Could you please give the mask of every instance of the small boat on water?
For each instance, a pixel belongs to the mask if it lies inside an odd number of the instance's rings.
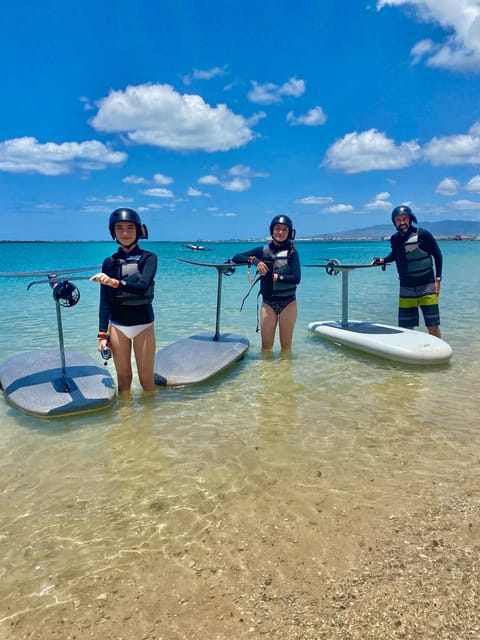
[[[202,246],[203,245],[198,245],[187,243],[181,245],[185,248],[187,248],[194,251],[210,251],[212,250],[208,247]]]

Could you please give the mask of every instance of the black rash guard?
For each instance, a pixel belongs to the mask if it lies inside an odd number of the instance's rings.
[[[385,263],[396,261],[397,269],[399,276],[401,286],[412,287],[429,283],[434,282],[435,276],[440,279],[442,275],[443,258],[441,251],[433,235],[427,230],[411,226],[406,234],[396,233],[390,237],[391,251],[384,259]],[[435,273],[432,267],[420,275],[416,275],[411,272],[411,267],[408,260],[405,245],[413,234],[418,234],[418,249],[426,254],[432,256],[435,266]]]
[[[154,279],[157,268],[157,256],[153,253],[143,250],[136,246],[129,254],[120,249],[113,255],[105,259],[102,266],[102,272],[113,278],[117,279],[120,283],[117,289],[101,284],[100,294],[99,317],[99,331],[107,331],[108,325],[110,321],[126,326],[132,326],[151,323],[154,319],[152,302],[154,295]]]
[[[267,245],[255,247],[246,252],[237,254],[233,256],[232,261],[237,264],[253,264],[255,267],[260,262],[265,262],[269,268],[269,272],[260,278],[260,292],[264,300],[278,300],[290,296],[294,296],[296,291],[296,286],[300,283],[301,277],[301,271],[299,255],[293,244],[289,240],[279,245],[272,241]],[[273,280],[273,273],[279,273],[279,278],[276,283]]]

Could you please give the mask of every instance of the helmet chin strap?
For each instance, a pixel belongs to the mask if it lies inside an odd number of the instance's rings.
[[[117,240],[117,241],[121,248],[127,249],[128,250],[132,248],[137,244],[137,240],[134,241],[134,242],[127,245],[125,244],[123,244]]]

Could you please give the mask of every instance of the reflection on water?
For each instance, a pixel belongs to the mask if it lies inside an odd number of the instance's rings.
[[[188,562],[188,551],[208,552],[206,531],[215,530],[226,513],[239,518],[267,513],[282,503],[291,517],[310,518],[312,509],[327,516],[326,503],[345,511],[362,508],[386,514],[414,508],[426,493],[473,488],[478,482],[480,438],[477,426],[479,361],[477,327],[466,319],[460,323],[444,292],[444,334],[454,348],[454,357],[447,367],[411,368],[352,353],[307,334],[308,321],[332,318],[338,309],[339,283],[317,273],[305,274],[299,299],[299,314],[292,356],[262,356],[259,337],[255,332],[255,301],[240,314],[238,308],[246,285],[243,277],[227,279],[221,326],[248,334],[252,346],[244,359],[219,377],[192,388],[160,388],[156,394],[142,394],[137,384],[131,397],[119,399],[107,411],[55,420],[35,420],[1,402],[0,465],[0,579],[0,617],[5,623],[21,611],[67,601],[75,604],[78,581],[97,577],[107,570],[118,572],[119,579],[134,572],[139,557],[153,548],[161,551],[167,563]],[[13,291],[11,282],[0,294],[13,322],[8,336],[2,335],[3,352],[9,354],[43,340],[56,342],[48,318],[54,319],[54,304],[40,295],[31,299],[38,320],[26,322],[17,302],[25,294],[23,282]],[[214,312],[189,306],[179,313],[176,305],[165,305],[165,292],[156,304],[159,346],[192,332],[213,328]],[[96,355],[96,294],[82,285],[82,304],[64,313],[66,345]],[[369,275],[376,287],[359,286],[369,301],[356,309],[355,317],[375,308],[382,321],[394,322],[397,283]],[[210,279],[197,274],[195,294],[209,301]],[[184,265],[177,275],[179,291],[191,285],[192,273]],[[479,286],[470,297],[468,313],[480,309]],[[462,295],[451,284],[451,299]],[[225,256],[234,251],[223,248]],[[301,296],[310,303],[301,305]]]

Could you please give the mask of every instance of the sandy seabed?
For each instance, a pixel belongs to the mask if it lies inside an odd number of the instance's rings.
[[[378,640],[403,639],[463,640],[480,638],[480,489],[472,488],[461,495],[419,496],[416,511],[400,510],[390,514],[339,500],[307,498],[303,505],[290,509],[288,497],[280,501],[263,500],[254,505],[247,499],[233,510],[227,499],[194,542],[178,539],[157,549],[154,544],[118,555],[115,562],[92,575],[76,578],[68,598],[4,618],[0,626],[1,640],[81,640],[91,638],[110,640],[233,640],[268,638],[282,640]],[[162,503],[154,503],[150,508],[162,513]]]

